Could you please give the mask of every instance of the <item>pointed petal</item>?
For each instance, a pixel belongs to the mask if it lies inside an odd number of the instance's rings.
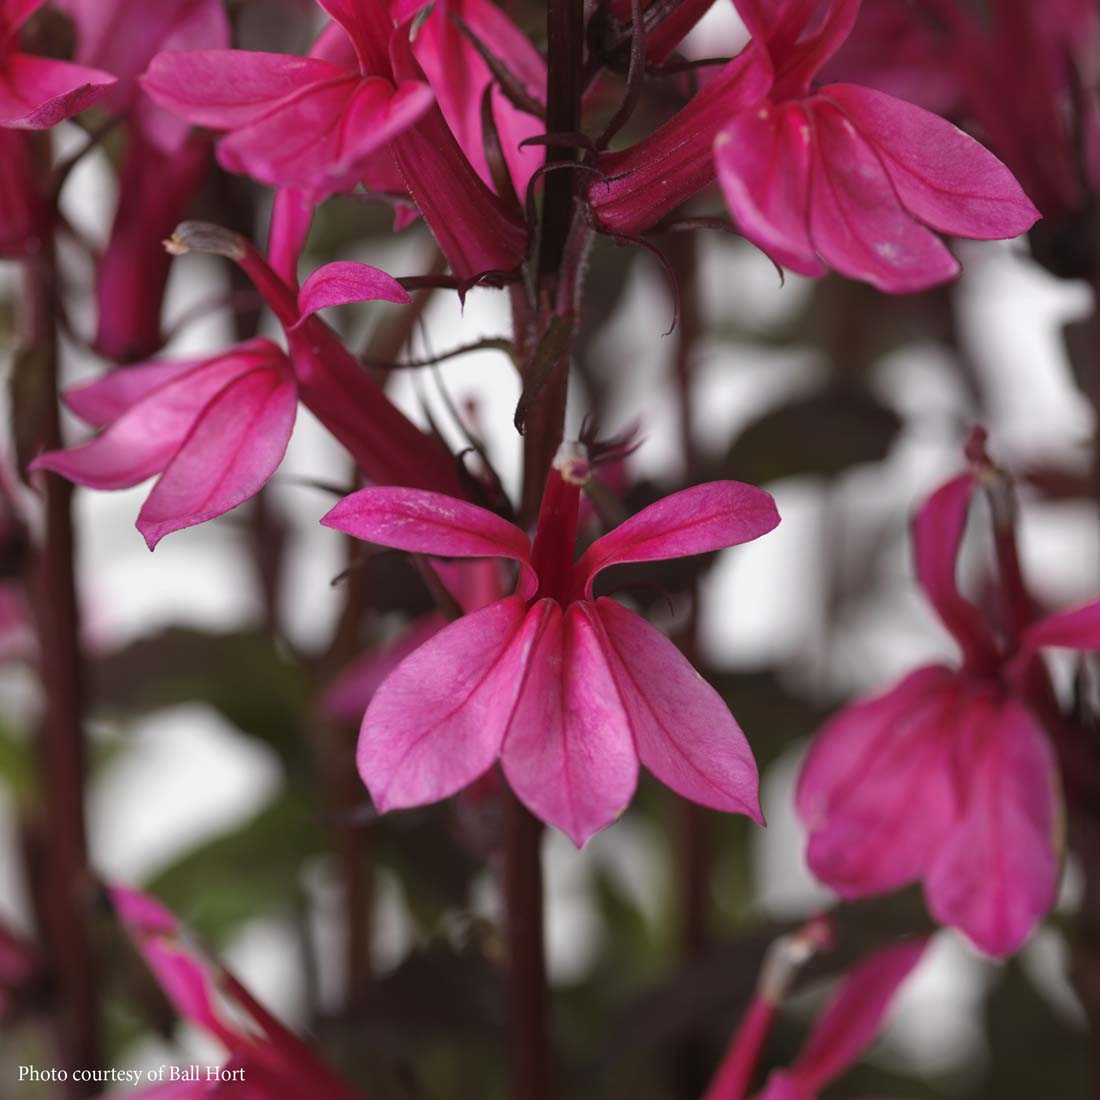
[[[1087,651],[1100,650],[1100,602],[1095,602],[1087,605],[1048,617],[1034,624],[1025,631],[1021,640],[1021,648],[1033,652],[1039,648],[1048,646]]]
[[[67,449],[42,453],[31,465],[31,469],[50,469],[79,484],[98,489],[116,489],[132,486],[163,470],[184,441],[204,407],[220,391],[243,373],[256,368],[255,356],[231,354],[207,360],[187,372],[182,372],[166,380],[159,364],[155,364],[157,374],[141,399],[129,407],[98,436],[87,444]],[[142,381],[126,379],[125,384],[135,389],[143,385]],[[118,371],[142,371],[141,366]],[[106,388],[109,396],[114,396],[109,384]]]
[[[63,395],[65,403],[76,415],[93,427],[105,427],[135,405],[169,383],[195,370],[209,360],[204,358],[174,361],[156,361],[113,369],[99,379],[69,389]]]
[[[995,647],[979,610],[959,593],[956,580],[957,562],[975,485],[973,477],[968,473],[951,480],[934,492],[916,516],[913,527],[914,558],[917,577],[927,597],[968,658],[981,659],[994,654]]]
[[[358,770],[380,812],[438,801],[460,790],[485,772],[496,758],[529,660],[541,616],[527,613],[522,599],[513,595],[450,624],[406,659],[376,692],[364,717],[357,753]]]
[[[846,978],[815,1026],[803,1050],[792,1067],[793,1074],[815,1091],[833,1080],[856,1061],[875,1039],[896,992],[920,961],[929,942],[923,938],[905,942],[878,952],[855,968]]]
[[[520,594],[530,598],[537,587],[537,581],[529,564],[530,542],[526,534],[513,524],[478,506],[441,494],[419,490],[385,486],[364,489],[345,498],[321,520],[323,524],[369,542],[411,552],[447,557],[504,557],[520,562],[525,571]]]
[[[846,899],[886,892],[919,878],[959,817],[959,802],[950,767],[950,738],[954,735],[953,710],[958,707],[959,687],[957,676],[946,668],[932,667],[914,672],[887,694],[845,708],[818,732],[799,776],[796,798],[798,814],[809,833],[806,860],[813,874]]]
[[[839,111],[824,99],[811,99],[815,146],[810,206],[811,234],[816,250],[829,265],[842,274],[869,283],[888,293],[906,293],[925,289],[953,278],[960,266],[941,241],[904,211],[874,149]]]
[[[733,481],[719,481],[696,486],[670,495],[644,509],[592,544],[575,565],[576,584],[590,598],[594,579],[601,570],[618,563],[664,560],[709,552],[754,540],[778,526],[779,518],[772,495],[756,487]]]
[[[336,261],[315,270],[305,281],[298,296],[298,304],[301,314],[296,326],[321,309],[348,303],[379,300],[402,304],[412,301],[409,294],[392,276],[368,264],[348,261]]]
[[[295,94],[304,92],[316,84],[338,81],[350,75],[346,70],[322,60],[285,54],[231,49],[209,49],[159,53],[140,80],[143,89],[154,101],[194,124],[217,129],[235,129],[258,121]]]
[[[720,810],[745,814],[763,825],[758,798],[758,774],[752,752],[740,728],[717,692],[701,677],[672,642],[643,619],[608,598],[600,598],[594,606],[604,633],[604,649],[631,726],[639,760],[663,783],[689,800]]]
[[[281,462],[289,442],[297,409],[297,385],[288,370],[256,369],[234,380],[206,405],[187,438],[172,459],[142,507],[137,523],[151,550],[168,533],[220,516],[251,497],[264,485]]]
[[[949,122],[921,108],[877,91],[855,85],[842,84],[825,87],[820,94],[839,108],[863,136],[875,144],[903,207],[924,223],[941,232],[974,239],[998,239],[1015,237],[1030,228],[1041,216],[1007,167],[983,146]]]
[[[798,104],[780,108],[767,105],[739,112],[717,137],[714,149],[718,178],[731,213],[740,231],[777,263],[806,276],[824,276],[826,269],[816,254],[810,237],[808,207],[812,150],[811,129],[805,113]]]
[[[37,130],[47,129],[87,108],[101,98],[116,81],[114,76],[102,71],[55,60],[23,54],[10,54],[0,68],[0,127]]]
[[[613,822],[629,804],[637,782],[638,760],[630,730],[602,644],[600,627],[591,604],[571,604],[563,620],[558,604],[545,599],[535,606],[541,615],[540,629],[502,751],[502,764],[510,786],[536,817],[565,832],[579,848],[596,832]]]
[[[1063,846],[1060,785],[1056,759],[1046,733],[1025,705],[1011,698],[1004,702],[987,695],[971,701],[966,720],[967,739],[959,748],[959,771],[967,777],[967,803],[963,818],[937,856],[924,882],[929,910],[938,921],[959,928],[980,950],[999,958],[1019,950],[1055,902]]]
[[[418,120],[433,104],[430,89],[419,83],[404,83],[395,91],[387,80],[345,76],[314,84],[275,106],[270,112],[224,139],[218,147],[219,160],[228,170],[242,173],[274,186],[298,188],[317,202],[335,192],[354,189],[372,155]]]

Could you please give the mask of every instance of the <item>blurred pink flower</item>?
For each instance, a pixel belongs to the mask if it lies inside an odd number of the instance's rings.
[[[115,77],[103,71],[50,58],[39,57],[19,52],[19,29],[44,4],[46,0],[0,0],[0,127],[36,130],[47,129],[83,110],[103,97],[116,82]]]
[[[52,470],[75,482],[97,489],[123,489],[160,474],[139,515],[137,525],[152,550],[163,535],[222,515],[256,493],[274,472],[285,452],[296,415],[298,386],[286,355],[268,339],[254,339],[213,357],[197,360],[154,362],[115,370],[98,380],[67,392],[66,401],[77,415],[103,432],[88,444],[38,455],[30,468]]]
[[[230,1059],[222,1068],[224,1084],[201,1082],[171,1082],[127,1094],[127,1100],[187,1100],[191,1098],[231,1096],[237,1100],[300,1100],[304,1097],[323,1096],[328,1100],[357,1100],[358,1095],[315,1056],[308,1046],[255,1000],[232,974],[201,955],[188,941],[187,931],[176,917],[156,900],[133,889],[115,885],[109,892],[115,911],[167,997],[180,1016],[217,1040],[227,1051]]]
[[[1011,529],[998,529],[1003,574],[996,614],[984,614],[958,592],[954,573],[973,492],[990,468],[980,465],[937,490],[916,518],[914,537],[918,581],[963,654],[960,668],[933,666],[917,670],[885,694],[843,709],[816,736],[797,785],[797,810],[810,835],[806,858],[813,873],[847,899],[868,896],[922,880],[931,913],[939,922],[959,928],[982,951],[999,957],[1017,951],[1055,901],[1062,854],[1061,791],[1057,761],[1048,735],[1059,719],[1039,654],[1040,648],[1100,649],[1100,602],[1037,621],[1033,603],[1019,581]]]
[[[532,812],[581,844],[620,815],[633,796],[639,761],[667,785],[689,799],[760,820],[757,771],[747,741],[721,699],[663,634],[610,598],[593,599],[594,577],[612,564],[691,556],[755,539],[779,523],[770,495],[738,482],[714,482],[683,491],[650,506],[595,542],[574,564],[580,487],[588,478],[588,455],[580,444],[566,444],[560,449],[549,478],[533,547],[524,531],[482,508],[443,495],[392,488],[367,488],[345,499],[322,520],[326,525],[378,544],[429,555],[509,558],[521,565],[517,592],[449,625],[403,661],[375,693],[363,721],[358,756],[360,771],[380,811],[437,801],[460,790],[488,770],[499,755],[511,787]]]
[[[588,195],[601,226],[614,233],[639,233],[713,178],[715,170],[737,228],[777,263],[806,276],[822,276],[829,268],[892,293],[912,292],[944,282],[958,273],[959,265],[935,232],[978,239],[1012,238],[1028,229],[1039,215],[1007,169],[987,150],[948,122],[916,106],[857,85],[834,84],[811,91],[812,78],[851,33],[860,0],[831,0],[817,19],[818,5],[799,0],[737,0],[737,8],[753,37],[748,46],[671,121],[632,148],[605,157],[599,164],[611,182],[591,184]]]
[[[818,1093],[855,1063],[875,1039],[899,987],[919,963],[927,947],[926,939],[905,942],[879,951],[851,971],[817,1021],[799,1056],[788,1069],[771,1072],[756,1100],[816,1100]],[[734,1040],[728,1055],[703,1100],[744,1100],[749,1072],[774,1016],[774,1001],[765,989],[758,994]],[[768,1022],[766,1028],[753,1027],[762,1009]]]

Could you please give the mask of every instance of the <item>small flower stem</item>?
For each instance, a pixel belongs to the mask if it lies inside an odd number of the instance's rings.
[[[88,930],[92,891],[88,865],[84,794],[86,759],[84,728],[84,667],[79,645],[79,612],[75,578],[75,543],[71,512],[72,485],[52,472],[44,476],[45,525],[32,567],[31,594],[40,645],[40,669],[45,706],[37,747],[46,821],[44,849],[44,892],[39,919],[57,985],[56,1022],[60,1060],[71,1076],[66,1095],[74,1098],[89,1095],[95,1087],[72,1082],[71,1070],[100,1066],[99,1010],[95,966]],[[44,387],[41,418],[36,428],[40,449],[53,449],[62,445],[58,407],[58,283],[54,242],[50,233],[26,267],[26,346],[34,351]]]

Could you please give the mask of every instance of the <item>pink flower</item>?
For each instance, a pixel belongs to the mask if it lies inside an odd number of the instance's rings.
[[[922,958],[928,941],[916,939],[881,950],[856,967],[846,978],[815,1025],[799,1056],[788,1069],[771,1072],[757,1100],[814,1100],[820,1091],[856,1062],[875,1039],[897,991]],[[703,1100],[744,1100],[748,1073],[774,1017],[775,1004],[769,990],[761,988],[737,1034],[726,1059],[707,1092]],[[755,1022],[766,1017],[766,1027],[754,1026]]]
[[[39,455],[30,468],[52,470],[80,484],[99,489],[126,488],[159,474],[136,522],[151,549],[165,534],[220,516],[256,493],[273,473],[285,453],[297,410],[297,385],[288,359],[273,342],[257,338],[211,358],[173,362],[155,362],[117,369],[101,379],[67,392],[66,401],[77,415],[103,432],[87,444]]]
[[[203,1081],[168,1083],[127,1095],[132,1099],[180,1100],[226,1094],[246,1100],[299,1100],[306,1096],[322,1096],[336,1100],[357,1100],[358,1095],[317,1058],[307,1045],[263,1007],[234,976],[215,963],[202,957],[187,941],[187,932],[174,915],[154,899],[129,888],[114,886],[109,892],[115,911],[171,1004],[184,1019],[206,1032],[225,1048],[230,1056],[221,1073],[222,1087]],[[234,1012],[229,1016],[222,1007],[227,1002]]]
[[[388,188],[399,185],[411,194],[462,282],[489,270],[511,270],[523,260],[528,238],[520,212],[509,208],[476,172],[445,120],[410,41],[420,5],[354,4],[347,0],[325,0],[321,4],[335,22],[320,35],[308,58],[231,49],[163,53],[154,59],[141,84],[156,101],[192,123],[230,132],[217,147],[222,166],[272,185],[300,190],[314,203],[366,180],[369,186]],[[439,41],[430,32],[423,56],[445,77],[441,99],[457,120],[470,117],[467,96],[488,86],[463,54],[438,56]],[[488,33],[499,37],[507,27],[513,43],[518,34],[500,14],[489,21],[475,4],[469,12],[483,21]],[[510,110],[496,116],[513,128],[517,117]],[[463,74],[474,82],[463,89]]]
[[[488,770],[499,756],[511,787],[532,812],[582,845],[592,834],[615,820],[631,801],[640,762],[674,791],[706,805],[759,818],[757,770],[746,740],[721,699],[663,634],[611,599],[592,596],[597,573],[616,563],[665,559],[707,552],[757,538],[779,523],[769,494],[737,482],[715,482],[677,493],[653,505],[592,544],[575,564],[573,560],[580,488],[588,478],[588,455],[581,444],[566,444],[558,453],[546,490],[533,547],[522,530],[484,509],[443,495],[393,488],[367,488],[343,500],[321,522],[377,544],[429,555],[509,558],[521,565],[517,592],[449,625],[405,660],[375,693],[363,721],[358,752],[359,769],[380,811],[432,802],[452,795]]]
[[[1036,621],[1034,605],[1020,583],[1011,527],[997,529],[1002,575],[996,614],[983,614],[959,593],[955,579],[956,562],[974,487],[999,474],[981,454],[975,471],[954,479],[934,493],[917,517],[914,533],[917,574],[924,591],[963,653],[960,668],[935,666],[918,669],[885,694],[848,707],[831,720],[816,737],[799,779],[796,808],[809,833],[807,859],[813,873],[847,899],[877,894],[920,880],[932,915],[942,923],[959,928],[982,952],[1001,957],[1018,949],[1054,903],[1062,860],[1061,795],[1057,762],[1048,734],[1061,723],[1038,652],[1043,647],[1100,649],[1100,603]]]
[[[979,144],[943,119],[888,95],[855,85],[835,84],[811,91],[812,78],[852,31],[860,0],[830,0],[821,19],[815,21],[816,6],[800,0],[738,0],[737,6],[753,37],[748,47],[673,120],[633,148],[606,158],[602,164],[611,184],[593,183],[588,194],[600,224],[614,233],[638,233],[716,175],[738,230],[780,264],[806,276],[822,276],[829,268],[892,293],[911,292],[942,283],[957,274],[959,265],[935,232],[978,239],[1012,238],[1028,229],[1039,215],[1006,168]],[[656,162],[664,165],[658,187],[649,177]],[[713,166],[705,153],[713,141]]]
[[[47,129],[83,110],[100,99],[115,82],[115,78],[106,72],[62,61],[25,54],[18,51],[19,28],[44,4],[45,0],[0,0],[0,127],[36,130]]]

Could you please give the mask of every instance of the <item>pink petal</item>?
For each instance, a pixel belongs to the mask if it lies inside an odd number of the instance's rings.
[[[446,620],[438,611],[423,616],[411,625],[390,644],[373,649],[344,669],[322,692],[321,707],[325,713],[338,720],[359,721],[377,690],[405,659],[446,626]]]
[[[151,550],[168,533],[220,516],[254,495],[264,485],[281,462],[289,442],[297,409],[297,385],[288,371],[259,368],[236,378],[205,406],[198,420],[148,497],[136,521]]]
[[[358,769],[379,811],[431,803],[450,796],[483,774],[497,757],[525,672],[542,616],[538,611],[528,615],[523,600],[513,595],[450,624],[408,657],[375,693],[363,721],[357,753]]]
[[[809,179],[812,149],[810,125],[802,108],[798,104],[777,108],[768,105],[739,112],[717,137],[714,148],[718,178],[738,229],[777,263],[805,276],[821,276],[827,271],[816,254],[809,233],[808,213]]]
[[[980,611],[959,593],[956,580],[957,561],[975,485],[969,472],[938,488],[920,510],[913,524],[914,557],[917,577],[929,600],[968,658],[980,660],[993,655],[995,648]]]
[[[115,81],[115,77],[102,71],[55,60],[22,54],[9,54],[0,68],[0,127],[37,130],[47,129],[87,108],[100,99]]]
[[[379,300],[402,304],[411,302],[410,295],[392,276],[368,264],[346,261],[336,261],[315,270],[305,281],[298,296],[298,304],[301,314],[298,324],[321,309],[348,303]]]
[[[855,968],[847,977],[815,1026],[802,1052],[792,1068],[793,1074],[815,1091],[833,1080],[856,1061],[871,1044],[880,1030],[885,1015],[898,989],[920,961],[928,945],[928,939],[918,939],[896,945],[878,952]]]
[[[349,76],[348,71],[325,61],[286,54],[239,50],[209,49],[161,53],[153,59],[141,80],[142,89],[159,104],[194,124],[217,129],[234,129],[257,122],[297,93],[305,92],[314,85],[340,81]]]
[[[744,813],[763,825],[758,798],[758,773],[752,753],[743,733],[717,692],[701,677],[672,642],[643,619],[608,598],[600,598],[594,606],[603,629],[605,653],[633,733],[639,760],[664,784],[690,800],[722,811]]]
[[[416,122],[432,105],[431,91],[422,83],[404,83],[395,91],[385,79],[345,77],[314,84],[276,106],[272,111],[224,139],[218,147],[218,159],[227,170],[245,174],[274,186],[298,188],[317,202],[335,192],[354,189],[372,155]]]
[[[594,578],[602,570],[614,564],[671,559],[709,552],[753,540],[775,528],[780,521],[773,498],[763,490],[736,481],[722,481],[703,484],[672,494],[649,506],[592,544],[575,565],[575,587],[583,588],[587,598],[591,598]]]
[[[41,454],[31,464],[32,469],[50,469],[77,483],[99,489],[116,489],[132,486],[163,470],[183,443],[206,404],[241,375],[264,365],[275,353],[275,362],[286,362],[278,348],[266,340],[243,345],[232,353],[201,362],[188,371],[171,372],[162,364],[152,364],[155,374],[150,380],[126,378],[116,387],[111,375],[95,385],[102,386],[104,397],[118,399],[120,390],[145,388],[145,396],[129,407],[96,438],[82,446]],[[141,366],[121,369],[115,373],[146,370]]]
[[[960,266],[941,241],[904,211],[874,149],[836,108],[821,98],[811,100],[815,147],[810,207],[811,235],[817,252],[831,267],[843,274],[871,284],[888,293],[906,293],[925,289],[953,278]]]
[[[33,13],[43,6],[46,0],[2,0],[0,7],[0,26],[6,34],[12,35],[28,20]]]
[[[213,1034],[230,1047],[240,1040],[222,1022],[215,1007],[216,997],[214,986],[207,968],[182,942],[183,928],[173,914],[153,898],[129,888],[114,886],[109,891],[112,903],[127,932],[175,1009],[186,1019]]]
[[[354,45],[362,71],[367,74],[384,74],[388,72],[388,44],[393,31],[394,21],[390,9],[390,3],[377,1],[365,3],[361,0],[318,0],[319,5],[343,28]]]
[[[592,604],[572,603],[563,619],[557,603],[544,599],[530,612],[541,616],[540,629],[535,641],[524,682],[502,748],[502,764],[511,788],[537,817],[566,833],[579,849],[590,836],[618,818],[630,802],[637,782],[638,760],[630,728],[602,642],[602,630]]]
[[[345,498],[321,520],[323,524],[375,544],[412,552],[447,557],[504,557],[520,562],[524,572],[520,594],[529,599],[537,588],[537,580],[529,564],[530,542],[526,534],[513,524],[478,506],[434,492],[388,486],[363,489]]]
[[[843,897],[854,898],[888,891],[919,878],[958,819],[959,801],[950,768],[950,741],[956,727],[950,720],[959,698],[958,676],[946,668],[932,667],[914,672],[887,694],[845,708],[816,735],[799,777],[796,798],[797,811],[809,834],[806,862],[814,874]]]
[[[959,747],[959,769],[967,781],[967,803],[962,820],[938,854],[924,882],[929,910],[938,921],[959,928],[980,950],[999,958],[1019,950],[1055,901],[1063,848],[1061,795],[1057,763],[1047,735],[1030,711],[1016,699],[997,700],[991,695],[973,699],[966,715],[967,740]]]
[[[842,84],[821,89],[821,95],[840,109],[865,138],[874,143],[902,205],[917,218],[938,231],[974,239],[1012,238],[1029,229],[1041,216],[1005,165],[975,140],[949,122],[917,106],[864,87]]]
[[[273,201],[270,223],[267,256],[272,269],[291,287],[298,286],[298,263],[308,237],[314,209],[312,202],[301,192],[288,188],[278,190]]]
[[[800,1082],[796,1077],[787,1071],[778,1070],[770,1073],[765,1082],[764,1090],[755,1095],[755,1100],[817,1100],[814,1090]],[[731,1096],[728,1100],[741,1100]]]
[[[1048,617],[1034,624],[1025,631],[1021,640],[1021,648],[1030,651],[1049,646],[1088,651],[1100,650],[1100,602],[1094,602],[1087,605]]]
[[[184,376],[211,360],[204,358],[173,361],[151,361],[147,363],[113,369],[99,379],[71,388],[64,393],[64,401],[75,414],[93,427],[105,427],[135,405],[171,382]]]

